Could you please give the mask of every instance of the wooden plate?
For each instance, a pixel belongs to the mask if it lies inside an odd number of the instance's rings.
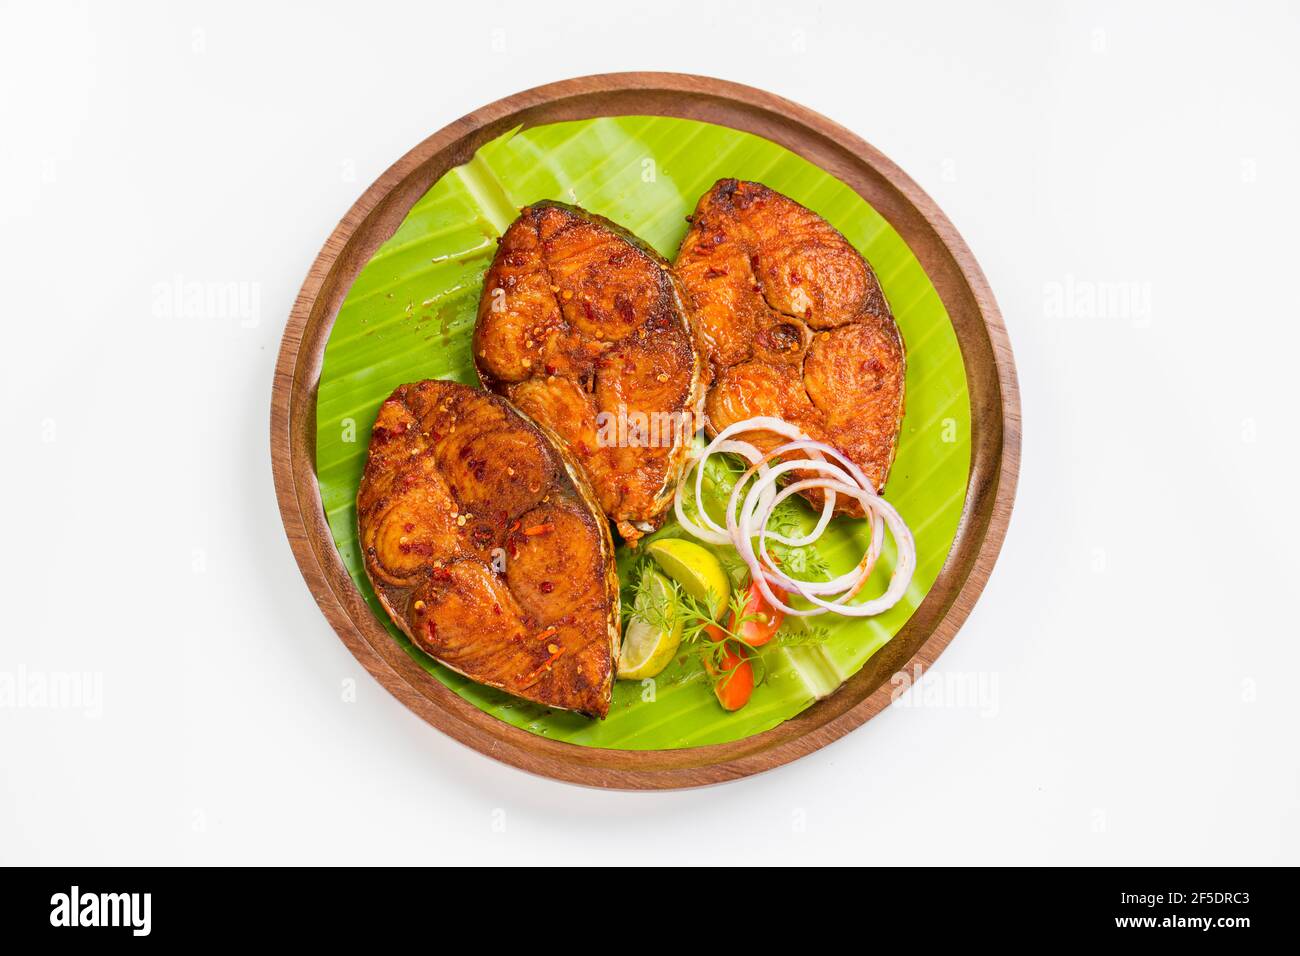
[[[311,268],[288,319],[277,364],[271,407],[271,448],[276,489],[286,532],[305,579],[327,619],[356,658],[399,700],[437,728],[491,757],[535,773],[590,786],[631,789],[682,788],[731,780],[778,766],[825,746],[879,713],[890,702],[890,676],[905,668],[913,675],[933,663],[961,626],[985,584],[1006,533],[1018,474],[1020,427],[1018,391],[1011,348],[992,293],[968,248],[935,203],[894,164],[854,134],[804,107],[757,89],[690,74],[622,73],[572,79],[528,90],[481,108],[429,137],[395,163],[362,195],[330,236]],[[315,472],[316,398],[323,353],[339,308],[359,271],[402,221],[412,205],[448,170],[469,160],[479,147],[519,124],[534,125],[615,115],[659,115],[695,119],[749,132],[783,145],[848,184],[885,217],[911,247],[944,301],[962,351],[970,396],[972,427],[971,469],[961,518],[949,557],[924,601],[899,633],[835,694],[763,734],[724,744],[665,751],[619,751],[578,746],[537,736],[499,721],[446,688],[404,652],[372,613],[346,571],[327,526]]]

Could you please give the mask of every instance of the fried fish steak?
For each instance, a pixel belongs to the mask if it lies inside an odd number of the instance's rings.
[[[721,179],[699,200],[674,268],[694,300],[694,317],[713,381],[705,405],[711,435],[737,421],[756,416],[777,416],[846,453],[882,491],[894,457],[903,412],[905,364],[903,344],[882,289],[870,265],[836,229],[814,212],[759,183]],[[759,435],[754,443],[767,452],[787,440],[769,433]],[[840,496],[836,510],[860,515],[860,505]],[[805,494],[816,506],[823,502],[819,488]]]
[[[691,326],[686,295],[665,260],[618,225],[573,206],[546,200],[524,208],[502,237],[484,284],[472,346],[479,377],[485,387],[507,398],[534,419],[557,432],[589,476],[602,509],[629,543],[660,525],[682,472],[704,400],[704,367]]]
[[[619,592],[610,530],[579,467],[566,457],[554,438],[498,397],[457,383],[427,380],[398,387],[381,406],[372,433],[357,502],[359,536],[367,573],[381,602],[397,625],[426,653],[475,681],[548,706],[603,718],[608,712],[619,643]]]

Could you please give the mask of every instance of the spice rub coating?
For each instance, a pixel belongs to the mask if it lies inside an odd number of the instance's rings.
[[[688,300],[668,264],[651,249],[618,225],[573,206],[545,200],[526,207],[505,233],[486,276],[472,344],[476,367],[483,386],[508,398],[526,414],[555,431],[588,474],[602,509],[630,543],[660,525],[683,469],[704,397],[704,367],[690,323]]]
[[[861,467],[878,491],[882,490],[895,454],[904,405],[905,358],[902,340],[880,285],[870,265],[838,231],[819,215],[760,183],[722,179],[700,198],[677,256],[675,271],[693,298],[695,322],[713,381],[705,405],[711,435],[735,422],[756,416],[777,416],[801,429],[811,437],[833,445]],[[772,434],[761,434],[753,442],[766,452],[787,441]],[[840,496],[836,510],[859,515],[859,505]],[[820,488],[805,494],[816,506],[822,503]]]
[[[619,642],[618,584],[610,533],[581,470],[567,458],[553,437],[497,396],[456,383],[427,380],[398,387],[381,406],[372,433],[357,502],[359,539],[367,572],[381,603],[397,625],[421,650],[472,680],[541,704],[603,718],[608,712]]]

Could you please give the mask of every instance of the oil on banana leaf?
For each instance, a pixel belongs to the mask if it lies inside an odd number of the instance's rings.
[[[529,732],[577,744],[620,749],[671,749],[732,741],[764,731],[790,718],[835,689],[897,632],[923,599],[946,559],[956,531],[966,488],[970,451],[969,400],[960,349],[944,306],[914,254],[881,215],[843,183],[782,147],[741,131],[688,120],[631,116],[561,123],[512,131],[483,147],[470,162],[449,172],[414,205],[402,224],[362,270],[342,305],[326,349],[318,395],[317,471],[324,507],[338,549],[358,588],[400,645],[437,679],[481,709]],[[477,385],[470,342],[483,278],[499,237],[525,204],[548,198],[574,203],[625,226],[672,260],[698,196],[723,176],[760,181],[818,212],[841,231],[874,267],[895,314],[907,348],[906,407],[898,451],[886,494],[914,531],[919,563],[907,596],[888,613],[866,620],[826,616],[763,653],[765,678],[746,707],[734,713],[723,712],[699,663],[683,654],[652,682],[617,682],[609,718],[598,722],[533,705],[470,682],[425,656],[387,620],[365,575],[356,539],[355,499],[374,417],[382,400],[399,384],[424,378],[444,378]],[[847,571],[866,547],[865,523],[838,518],[806,557],[829,575]],[[888,547],[866,593],[883,591],[894,562]],[[626,579],[637,554],[620,545],[620,567]],[[683,534],[671,518],[657,536]]]

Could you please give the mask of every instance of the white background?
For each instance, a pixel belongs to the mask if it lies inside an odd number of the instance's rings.
[[[0,707],[0,861],[11,863],[435,862],[1300,863],[1297,581],[1297,413],[1300,12],[1285,4],[1020,3],[979,15],[973,5],[689,3],[620,4],[4,4],[0,22],[0,270],[4,530],[0,674],[92,673],[102,680],[102,715],[75,708]],[[566,76],[634,68],[703,72],[770,89],[832,117],[882,149],[937,199],[979,258],[1005,315],[1019,367],[1025,431],[1019,496],[1006,546],[982,600],[936,670],[940,678],[985,682],[973,705],[935,691],[917,707],[896,706],[837,744],[759,778],[701,791],[659,794],[600,793],[531,777],[464,748],[414,717],[362,671],[317,611],[289,552],[272,492],[267,426],[273,363],[291,302],[323,239],[361,191],[407,148],[465,112],[515,91]],[[169,311],[158,292],[174,283],[240,284],[258,296],[253,317]]]

